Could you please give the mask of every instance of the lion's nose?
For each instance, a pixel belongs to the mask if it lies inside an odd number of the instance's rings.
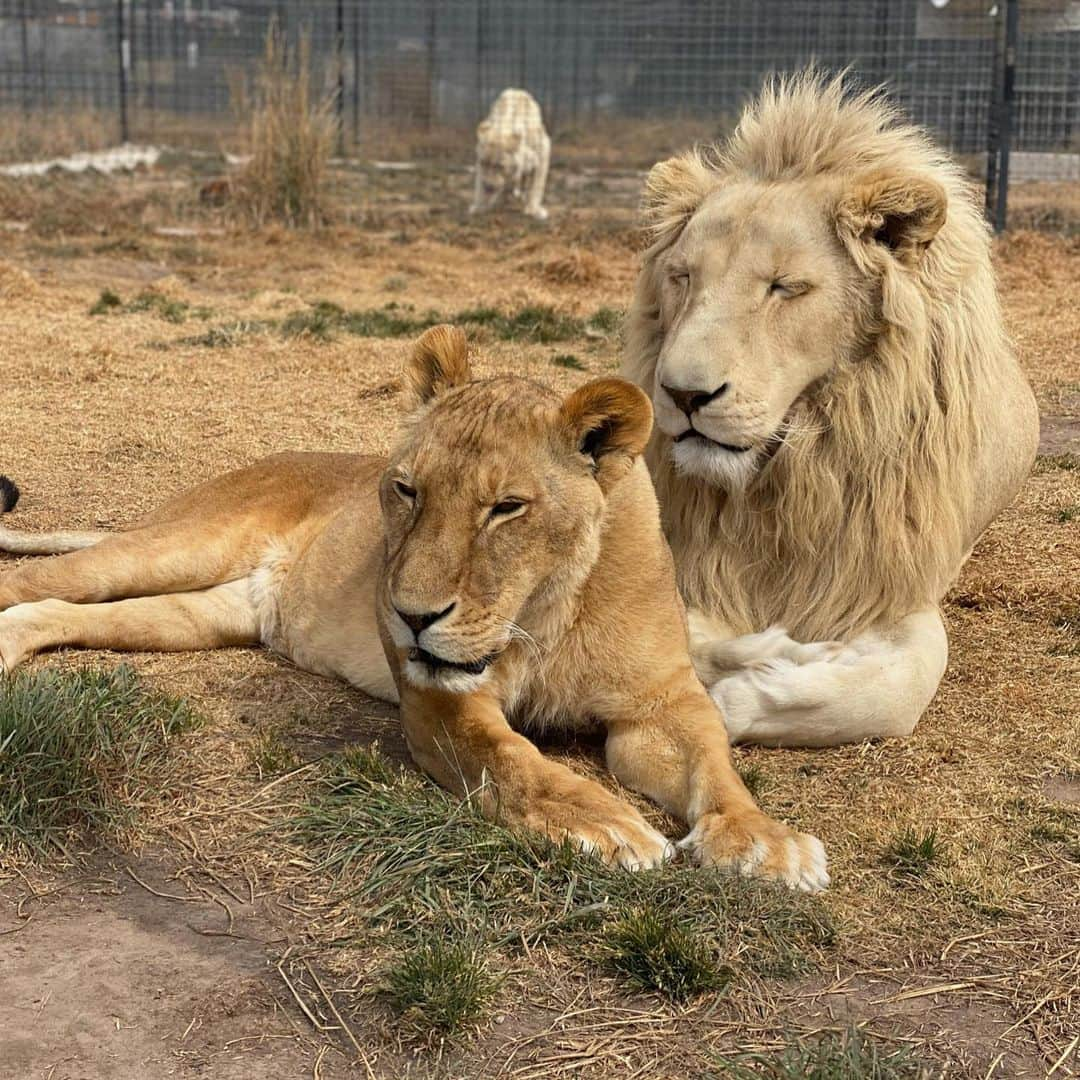
[[[395,605],[395,610],[404,623],[417,635],[424,631],[436,622],[449,614],[457,604],[453,603],[440,611],[417,613],[412,613],[403,611]]]
[[[713,390],[675,388],[662,384],[662,388],[672,400],[677,408],[689,418],[696,412],[724,394],[729,384],[725,382]]]

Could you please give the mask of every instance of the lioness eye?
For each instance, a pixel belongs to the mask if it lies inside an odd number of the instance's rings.
[[[407,502],[411,502],[415,500],[417,493],[416,489],[402,480],[394,480],[394,486],[395,490],[402,499]]]
[[[679,286],[685,285],[689,279],[689,271],[684,269],[679,269],[670,271],[669,276],[672,283]]]
[[[524,509],[525,503],[521,500],[507,499],[499,502],[492,506],[490,513],[490,517],[495,518],[502,517],[506,517]]]

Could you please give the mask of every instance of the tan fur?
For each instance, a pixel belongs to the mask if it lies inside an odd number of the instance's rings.
[[[1005,338],[990,262],[988,234],[970,182],[919,130],[901,121],[878,93],[845,96],[840,82],[810,73],[771,84],[749,108],[727,145],[657,164],[647,182],[643,215],[654,241],[644,257],[631,318],[624,372],[652,395],[658,423],[647,453],[685,600],[737,636],[782,623],[799,640],[847,639],[939,602],[983,528],[1012,499],[1034,456],[1038,425],[1033,399]],[[723,392],[696,414],[695,425],[716,441],[750,449],[729,455],[693,438],[672,443],[688,423],[662,385]],[[685,455],[680,473],[672,455]]]
[[[207,648],[261,642],[307,669],[346,680],[371,693],[400,701],[403,728],[414,759],[435,779],[508,822],[574,841],[630,868],[659,865],[673,849],[629,802],[542,755],[520,728],[604,726],[609,767],[623,783],[649,796],[692,826],[684,844],[694,859],[816,890],[828,882],[821,843],[770,819],[757,808],[732,766],[722,718],[690,666],[685,618],[648,473],[640,457],[652,428],[648,398],[629,382],[598,379],[561,400],[542,386],[514,377],[471,383],[464,336],[450,327],[437,327],[419,341],[404,373],[412,411],[389,461],[352,455],[284,454],[190,490],[128,530],[83,551],[22,565],[0,576],[0,663],[8,671],[38,650],[61,645],[140,650]]]

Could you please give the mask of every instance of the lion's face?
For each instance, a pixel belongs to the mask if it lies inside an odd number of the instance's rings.
[[[658,427],[672,438],[671,452],[676,468],[728,488],[743,488],[783,434],[794,405],[807,389],[857,350],[866,333],[870,301],[864,281],[837,235],[830,209],[836,195],[818,182],[804,180],[768,185],[750,181],[733,182],[708,194],[673,244],[654,263],[662,340],[652,392]]]
[[[596,562],[607,491],[645,446],[652,423],[646,395],[630,384],[612,378],[589,384],[562,402],[542,386],[514,377],[470,383],[463,336],[438,327],[420,339],[408,376],[422,405],[384,475],[381,490],[386,545],[387,629],[396,646],[406,654],[403,676],[415,684],[464,693],[484,683],[490,665],[515,637],[527,638],[532,619],[544,602],[581,582]]]

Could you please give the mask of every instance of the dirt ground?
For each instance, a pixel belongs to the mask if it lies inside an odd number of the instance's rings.
[[[254,650],[128,658],[151,683],[189,698],[208,721],[190,750],[190,784],[145,821],[129,850],[0,870],[0,1078],[447,1076],[701,1076],[708,1053],[764,1048],[855,1022],[959,1077],[1078,1076],[1080,1019],[1080,707],[1080,313],[1073,301],[1080,276],[1080,239],[1061,233],[1015,232],[997,243],[996,256],[1008,326],[1043,409],[1043,455],[1016,503],[985,534],[946,603],[952,660],[941,691],[912,738],[820,752],[741,750],[740,764],[759,768],[765,808],[819,834],[829,851],[835,884],[825,901],[842,928],[832,968],[787,984],[766,983],[738,997],[676,1006],[625,993],[557,957],[540,956],[488,1024],[458,1044],[412,1045],[376,1007],[349,1014],[359,1054],[332,1020],[302,1013],[286,959],[326,938],[337,914],[333,897],[317,899],[261,854],[259,832],[274,790],[252,765],[251,744],[265,733],[282,733],[302,760],[373,738],[393,757],[406,758],[393,710]],[[337,221],[319,233],[247,232],[198,203],[199,176],[165,165],[153,174],[114,180],[44,181],[0,191],[0,466],[24,491],[15,523],[24,528],[117,526],[182,487],[278,449],[384,451],[395,425],[397,376],[407,338],[286,336],[266,326],[325,299],[347,308],[452,314],[469,308],[547,305],[580,318],[629,304],[636,268],[634,216],[638,174],[555,172],[547,229],[505,213],[479,223],[464,216],[468,175],[439,170],[352,170],[340,176]],[[565,389],[618,367],[618,334],[591,332],[550,345],[480,338],[479,370],[525,373]],[[903,884],[881,866],[882,848],[901,826],[937,827],[946,857],[928,878]],[[342,1004],[372,976],[369,961],[317,955],[308,971]],[[147,288],[178,307],[88,314],[106,288],[125,305]],[[196,341],[209,328],[241,325],[223,348]],[[62,654],[33,664],[82,665],[88,655]]]

